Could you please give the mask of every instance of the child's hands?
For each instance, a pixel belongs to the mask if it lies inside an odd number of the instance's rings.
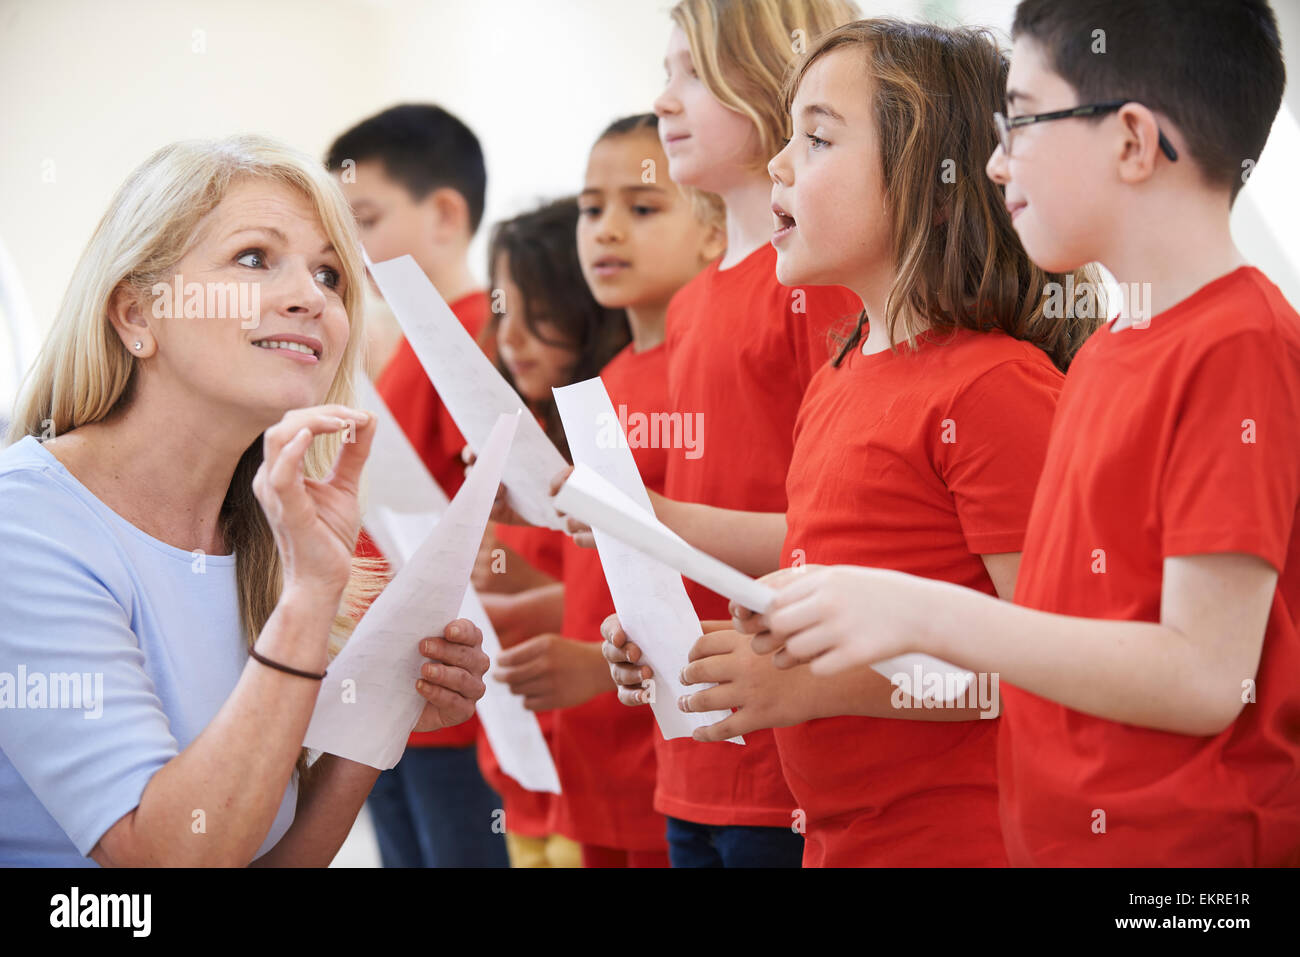
[[[417,689],[427,702],[415,727],[415,731],[433,731],[463,723],[474,713],[476,703],[485,693],[483,677],[488,667],[488,659],[482,650],[482,634],[479,628],[466,619],[458,619],[448,624],[443,636],[424,638],[419,645],[420,654],[431,660],[422,665],[420,679],[417,683]]]
[[[746,608],[734,600],[729,603],[733,629],[741,633],[753,636],[753,650],[760,655],[766,654],[779,650],[784,641],[773,636],[769,629],[768,616]],[[761,577],[757,580],[778,591],[797,576],[806,573],[811,569],[820,569],[828,566],[819,565],[800,565],[777,570]]]
[[[499,656],[494,673],[495,679],[509,685],[511,692],[524,698],[525,707],[536,712],[579,705],[610,689],[611,683],[599,645],[593,642],[570,639],[553,632],[535,636],[505,651]]]
[[[678,707],[687,712],[735,709],[735,713],[720,722],[693,731],[695,740],[708,742],[721,741],[759,729],[789,726],[814,715],[801,712],[802,696],[792,693],[795,673],[776,670],[770,656],[756,654],[746,636],[730,629],[707,633],[699,638],[690,651],[689,660],[681,675],[683,683],[688,685],[716,682],[715,686],[679,698]]]
[[[650,699],[647,682],[653,678],[654,672],[648,665],[640,664],[643,656],[639,647],[628,639],[620,624],[616,615],[609,615],[601,625],[602,644],[601,649],[604,660],[608,663],[609,671],[618,690],[619,701],[629,707],[649,703]]]
[[[557,513],[564,517],[566,521],[566,530],[571,536],[579,547],[592,548],[596,547],[593,535],[589,526],[573,518],[569,517],[557,509]],[[573,466],[568,466],[553,478],[549,490],[551,497],[556,496],[573,471]]]
[[[767,613],[759,617],[769,633],[760,646],[780,647],[772,662],[779,668],[790,668],[807,661],[814,675],[830,675],[858,665],[867,665],[907,652],[930,652],[927,612],[938,606],[942,598],[934,593],[946,584],[890,570],[850,566],[811,567],[793,576],[780,588]]]
[[[526,526],[532,524],[521,517],[506,502],[507,490],[503,484],[498,486],[493,506],[490,515],[490,520],[499,523],[509,525],[522,525]],[[476,455],[467,444],[461,451],[461,459],[465,466],[465,473],[467,480],[476,461]]]
[[[528,618],[523,612],[523,604],[516,593],[480,592],[479,598],[497,635],[502,648],[509,648],[531,637]]]

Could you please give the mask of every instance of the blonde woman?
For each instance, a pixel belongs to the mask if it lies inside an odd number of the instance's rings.
[[[341,846],[378,772],[328,754],[307,769],[301,746],[334,640],[344,639],[362,593],[374,594],[378,579],[352,555],[359,526],[357,486],[373,433],[373,419],[348,405],[364,339],[362,300],[364,272],[350,210],[328,175],[309,158],[258,136],[176,144],[156,152],[119,190],[74,272],[66,298],[20,402],[0,464],[0,849],[0,865],[327,865]],[[416,728],[429,731],[466,720],[484,689],[480,632],[461,619],[419,645],[428,662],[418,688],[428,702]]]

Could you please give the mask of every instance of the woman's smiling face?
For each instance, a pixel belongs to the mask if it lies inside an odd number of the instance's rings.
[[[151,341],[138,372],[169,397],[185,396],[200,400],[215,413],[249,419],[266,428],[290,409],[316,405],[326,398],[349,339],[350,323],[345,304],[346,280],[342,262],[331,246],[310,199],[288,185],[270,180],[249,178],[233,184],[219,204],[200,222],[194,242],[176,266],[169,309],[156,299],[142,303]],[[252,315],[241,311],[240,305],[253,305]],[[155,285],[154,296],[168,294]]]

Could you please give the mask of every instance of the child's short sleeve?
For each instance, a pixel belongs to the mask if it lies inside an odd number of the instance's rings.
[[[92,568],[105,566],[93,536],[78,535],[77,518],[84,525],[88,515],[73,498],[42,481],[39,473],[22,471],[0,476],[0,683],[0,698],[0,751],[81,853],[87,856],[106,830],[137,805],[149,779],[179,751],[153,684],[144,669],[144,657],[121,599]]]
[[[944,420],[938,424],[938,463],[943,478],[952,495],[967,545],[973,554],[992,554],[1021,551],[1037,483],[1045,460],[1051,425],[1064,377],[1045,361],[1015,360],[1000,363],[978,377],[955,397]]]
[[[1164,556],[1240,552],[1259,556],[1280,571],[1285,563],[1300,494],[1300,358],[1265,327],[1253,327],[1231,334],[1207,347],[1182,377],[1170,398],[1169,448],[1157,489]]]

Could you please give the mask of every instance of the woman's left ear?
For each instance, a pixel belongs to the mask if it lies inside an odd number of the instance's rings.
[[[108,319],[131,355],[140,358],[151,356],[156,350],[156,344],[144,314],[139,293],[122,283],[113,291],[108,308]]]

